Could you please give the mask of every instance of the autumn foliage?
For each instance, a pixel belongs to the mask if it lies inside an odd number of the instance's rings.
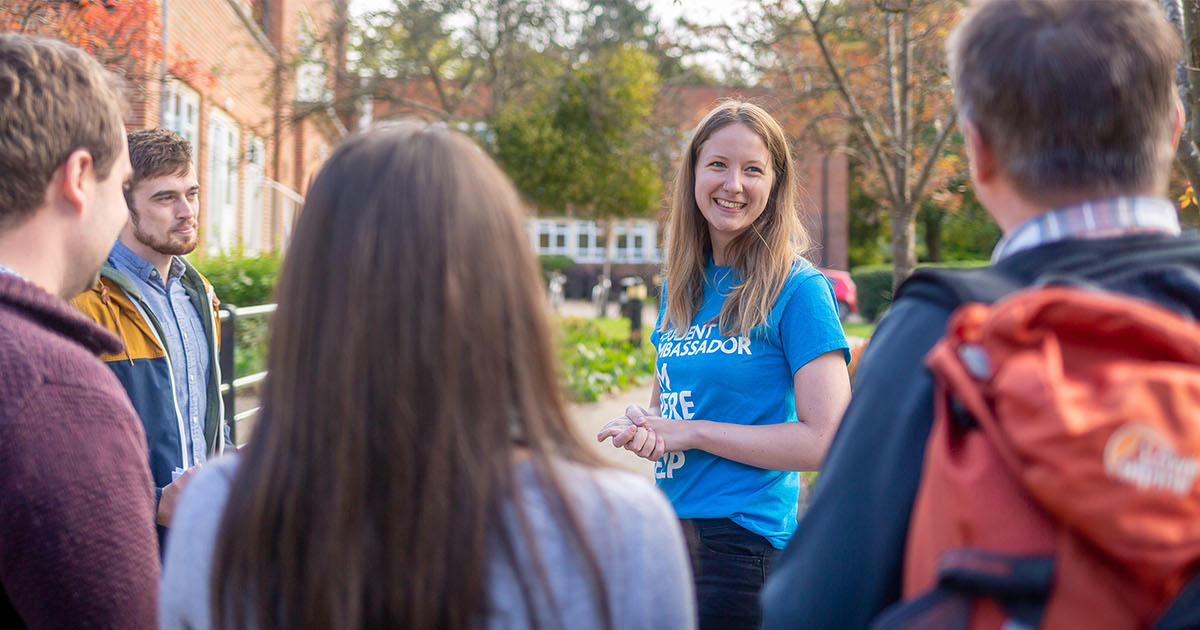
[[[190,83],[211,86],[216,78],[201,66],[197,60],[189,58],[178,48],[168,54],[161,43],[161,8],[158,0],[4,0],[0,5],[0,32],[19,32],[58,39],[77,46],[92,55],[106,67],[126,77],[134,87],[148,79],[159,77],[165,59],[168,72]]]

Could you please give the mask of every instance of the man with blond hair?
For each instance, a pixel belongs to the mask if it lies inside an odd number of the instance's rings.
[[[145,438],[137,416],[119,382],[96,355],[120,351],[121,341],[73,309],[66,301],[91,285],[127,217],[124,188],[131,171],[124,133],[119,85],[96,61],[78,49],[59,42],[13,34],[0,34],[0,628],[153,628],[155,623],[159,567],[153,520],[154,496],[147,464]]]

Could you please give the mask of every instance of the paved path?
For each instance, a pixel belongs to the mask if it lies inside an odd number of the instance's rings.
[[[571,317],[594,318],[598,311],[590,300],[572,299],[564,301],[558,312],[562,315]],[[647,301],[642,308],[643,329],[647,334],[656,321],[658,313],[658,305],[651,301]],[[609,303],[606,314],[609,318],[622,318],[619,305],[615,299]]]
[[[611,446],[611,441],[607,441],[602,444],[596,441],[596,435],[603,425],[614,418],[623,415],[626,407],[630,404],[647,405],[651,392],[651,386],[648,381],[646,385],[621,392],[592,403],[569,403],[568,415],[573,425],[586,444],[590,446],[607,462],[615,466],[645,475],[649,479],[653,479],[653,462],[638,457],[622,448],[618,449]]]

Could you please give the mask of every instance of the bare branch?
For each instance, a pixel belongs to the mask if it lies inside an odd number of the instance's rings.
[[[952,111],[948,119],[940,124],[944,125],[936,138],[922,167],[918,178],[912,189],[911,199],[921,199],[923,190],[930,178],[937,159],[957,122],[955,115]]]
[[[821,52],[822,56],[838,90],[851,113],[851,119],[859,129],[868,145],[869,153],[887,184],[886,187],[893,206],[901,201],[892,183],[894,174],[885,157],[885,152],[876,132],[866,117],[864,111],[848,88],[825,41],[823,31],[805,2],[801,2],[800,6],[813,31],[813,36]],[[825,0],[821,12],[823,13],[829,0]]]

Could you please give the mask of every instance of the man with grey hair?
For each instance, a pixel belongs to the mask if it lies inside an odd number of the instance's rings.
[[[764,628],[864,628],[901,597],[906,538],[934,413],[933,378],[923,359],[945,331],[948,317],[963,299],[951,286],[977,281],[979,293],[989,293],[988,278],[1005,277],[982,301],[998,299],[1013,287],[1030,285],[1052,276],[1072,278],[1110,290],[1139,295],[1194,318],[1200,299],[1200,238],[1181,235],[1175,207],[1164,195],[1184,116],[1173,80],[1181,52],[1179,37],[1151,0],[982,0],[974,4],[947,43],[949,65],[975,193],[1004,232],[987,270],[958,273],[956,282],[944,283],[945,274],[918,272],[900,288],[890,311],[876,330],[856,376],[856,390],[828,456],[809,509],[763,592]]]
[[[154,525],[154,499],[142,426],[121,385],[96,355],[121,351],[121,340],[84,317],[66,301],[92,284],[127,217],[124,190],[131,172],[122,118],[122,101],[116,79],[84,52],[57,41],[0,33],[0,628],[151,628],[155,625],[159,567]]]

